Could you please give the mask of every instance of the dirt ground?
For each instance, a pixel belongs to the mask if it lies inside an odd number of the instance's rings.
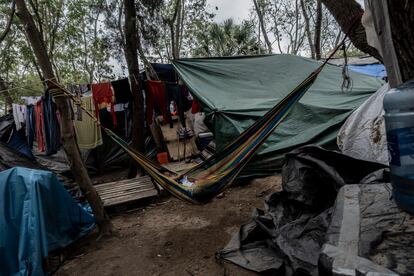
[[[216,198],[211,202],[204,205],[191,205],[170,197],[160,199],[151,204],[141,208],[114,215],[112,219],[116,231],[115,235],[100,242],[95,241],[97,236],[96,231],[73,245],[66,252],[67,259],[55,275],[198,275],[237,275],[244,276],[256,274],[229,263],[217,261],[215,257],[216,252],[223,248],[240,225],[248,221],[254,207],[262,208],[265,195],[280,189],[280,176],[275,176],[268,178],[254,180],[249,184],[228,189],[222,198]]]

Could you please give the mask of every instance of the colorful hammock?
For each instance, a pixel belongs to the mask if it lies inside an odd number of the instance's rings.
[[[240,134],[240,136],[222,150],[212,156],[202,163],[197,165],[181,174],[178,174],[167,169],[154,162],[141,153],[134,149],[125,141],[110,130],[102,126],[98,120],[87,110],[80,105],[87,114],[95,119],[96,123],[140,165],[152,178],[154,182],[158,184],[178,198],[193,203],[202,203],[211,199],[229,186],[253,156],[259,148],[288,114],[294,106],[308,90],[330,58],[337,51],[338,46],[328,59],[323,63],[281,101],[247,129]],[[58,86],[79,106],[80,101],[62,87]]]
[[[201,163],[181,174],[173,172],[157,164],[129,146],[129,144],[124,141],[109,129],[103,128],[106,133],[138,162],[141,167],[152,177],[154,181],[180,199],[193,203],[202,203],[208,201],[229,186],[259,148],[288,114],[292,108],[300,99],[314,82],[322,69],[323,65],[312,73],[290,93],[281,101],[241,134],[240,136],[222,150]]]

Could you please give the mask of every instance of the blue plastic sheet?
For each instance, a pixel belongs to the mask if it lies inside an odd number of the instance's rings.
[[[49,252],[66,246],[88,233],[95,225],[93,216],[82,208],[70,195],[52,172],[17,167],[0,172],[0,275],[46,275],[42,265]]]
[[[369,64],[367,65],[350,65],[347,67],[353,71],[364,74],[381,79],[383,79],[388,76],[384,65],[382,64]]]

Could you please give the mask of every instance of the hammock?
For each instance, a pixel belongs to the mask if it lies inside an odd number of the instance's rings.
[[[288,114],[294,106],[307,91],[314,82],[321,71],[328,61],[340,47],[340,43],[326,60],[302,82],[281,101],[247,129],[241,133],[239,137],[232,142],[223,149],[212,156],[202,163],[195,166],[180,174],[175,173],[147,158],[146,156],[134,149],[125,141],[110,130],[102,126],[98,120],[87,110],[83,108],[79,100],[57,83],[53,83],[59,87],[77,104],[90,116],[94,119],[97,124],[103,130],[118,144],[151,176],[154,182],[158,184],[178,198],[193,203],[202,203],[208,201],[229,186],[254,155],[258,149],[272,133]]]
[[[157,164],[129,146],[129,144],[124,141],[109,129],[103,128],[103,130],[131,156],[151,177],[158,184],[180,199],[193,203],[202,203],[208,201],[228,187],[253,156],[256,151],[265,141],[274,130],[284,119],[292,108],[306,92],[314,82],[322,69],[325,63],[314,71],[301,83],[281,101],[247,129],[236,139],[222,150],[212,156],[202,163],[197,165],[181,174],[173,172]]]

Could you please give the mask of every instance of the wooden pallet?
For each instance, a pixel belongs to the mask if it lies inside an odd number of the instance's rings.
[[[173,172],[179,173],[183,171],[187,170],[197,165],[197,163],[193,162],[188,163],[183,161],[181,162],[171,162],[167,164],[162,165]]]
[[[162,119],[160,118],[157,119],[160,127],[162,138],[166,145],[168,152],[170,160],[175,161],[179,161],[189,157],[198,155],[199,151],[196,145],[195,141],[195,137],[188,138],[185,142],[179,140],[177,134],[177,130],[179,127],[179,121],[177,116],[173,116],[172,121],[173,119],[173,128],[170,128],[169,124],[162,123]],[[184,154],[184,146],[185,148],[185,157]],[[189,123],[187,120],[187,126]]]
[[[101,198],[105,207],[123,204],[130,202],[152,197],[159,195],[156,189],[155,189],[150,177],[148,176],[138,177],[138,178],[122,180],[118,181],[95,185],[97,192]]]

